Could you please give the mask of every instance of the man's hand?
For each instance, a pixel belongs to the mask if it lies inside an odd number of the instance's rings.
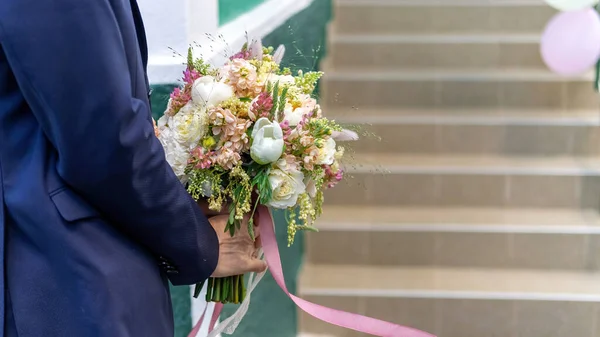
[[[228,215],[218,215],[208,219],[218,236],[220,249],[219,254],[219,258],[217,267],[212,276],[218,278],[239,275],[251,272],[263,272],[267,267],[265,262],[258,259],[257,254],[260,244],[258,228],[254,228],[256,240],[252,240],[248,231],[248,218],[243,221],[240,229],[236,231],[235,235],[231,237],[230,233],[225,231],[228,219]]]

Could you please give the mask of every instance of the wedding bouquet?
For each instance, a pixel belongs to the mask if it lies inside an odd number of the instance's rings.
[[[250,45],[247,44],[222,67],[214,67],[201,58],[194,58],[191,47],[188,51],[187,64],[182,85],[172,92],[166,111],[155,125],[155,131],[164,148],[167,161],[193,198],[207,201],[211,210],[219,211],[227,205],[229,216],[226,231],[233,236],[241,227],[244,219],[250,219],[247,230],[253,238],[253,217],[258,205],[287,210],[288,245],[292,245],[297,230],[315,230],[314,223],[322,211],[324,189],[334,187],[343,177],[340,161],[345,149],[336,145],[336,140],[356,140],[356,133],[344,129],[334,121],[323,117],[321,108],[312,94],[323,72],[298,72],[294,75],[290,69],[279,67],[285,48],[265,48],[259,41]],[[240,303],[245,295],[243,275],[208,280],[207,301],[226,303]],[[202,285],[196,285],[197,296]]]

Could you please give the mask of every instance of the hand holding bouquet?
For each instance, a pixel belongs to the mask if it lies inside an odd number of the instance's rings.
[[[223,67],[214,68],[201,59],[195,59],[190,48],[182,87],[174,89],[163,117],[158,120],[155,131],[165,150],[167,161],[193,198],[207,201],[211,210],[218,211],[226,207],[228,214],[219,220],[225,223],[218,234],[236,238],[236,234],[255,240],[254,214],[260,205],[287,210],[288,244],[292,245],[297,230],[314,230],[314,222],[321,213],[324,189],[332,187],[343,178],[343,173],[339,162],[345,151],[336,144],[336,139],[357,140],[356,134],[343,129],[333,121],[323,117],[321,108],[312,94],[318,81],[323,74],[319,72],[299,72],[295,75],[288,69],[282,69],[279,64],[283,54],[282,46],[273,54],[273,48],[265,48],[258,42],[233,55]],[[207,301],[240,303],[245,293],[242,275],[208,280]]]

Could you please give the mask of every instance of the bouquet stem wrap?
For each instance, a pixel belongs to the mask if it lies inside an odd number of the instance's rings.
[[[360,315],[329,308],[306,301],[290,293],[285,284],[285,278],[283,273],[279,251],[277,244],[272,217],[270,211],[265,208],[259,208],[259,226],[261,233],[265,259],[272,275],[278,285],[291,300],[301,309],[312,316],[316,318],[331,324],[376,336],[387,337],[435,337],[434,335],[415,329]],[[243,304],[232,317],[237,317],[228,322],[235,323],[236,328],[241,318],[237,314],[243,311],[242,316],[247,311],[247,307],[242,310]],[[202,324],[204,317],[202,317],[192,332],[188,337],[196,337],[197,332]],[[217,335],[217,331],[228,333],[227,328],[219,326],[219,330],[213,329],[208,337],[213,337]],[[220,314],[221,304],[213,314],[213,321]],[[250,298],[251,289],[250,287],[246,298]],[[262,275],[257,278],[259,282]],[[227,323],[222,325],[231,324]]]

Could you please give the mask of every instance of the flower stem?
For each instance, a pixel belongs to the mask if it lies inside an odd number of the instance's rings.
[[[216,282],[215,289],[213,299],[214,302],[220,302],[221,300],[221,284],[223,283],[223,279],[219,278],[217,279],[215,279],[215,284]]]
[[[229,277],[222,279],[223,283],[221,298],[222,302],[224,303],[228,303],[229,301],[229,297],[228,297],[230,285],[230,282],[231,278]]]
[[[212,296],[214,289],[214,280],[213,278],[209,278],[208,281],[207,292],[206,296],[206,300],[207,302],[211,302],[212,300]]]
[[[206,280],[201,282],[195,285],[194,294],[193,298],[198,298],[203,287],[206,282]]]

